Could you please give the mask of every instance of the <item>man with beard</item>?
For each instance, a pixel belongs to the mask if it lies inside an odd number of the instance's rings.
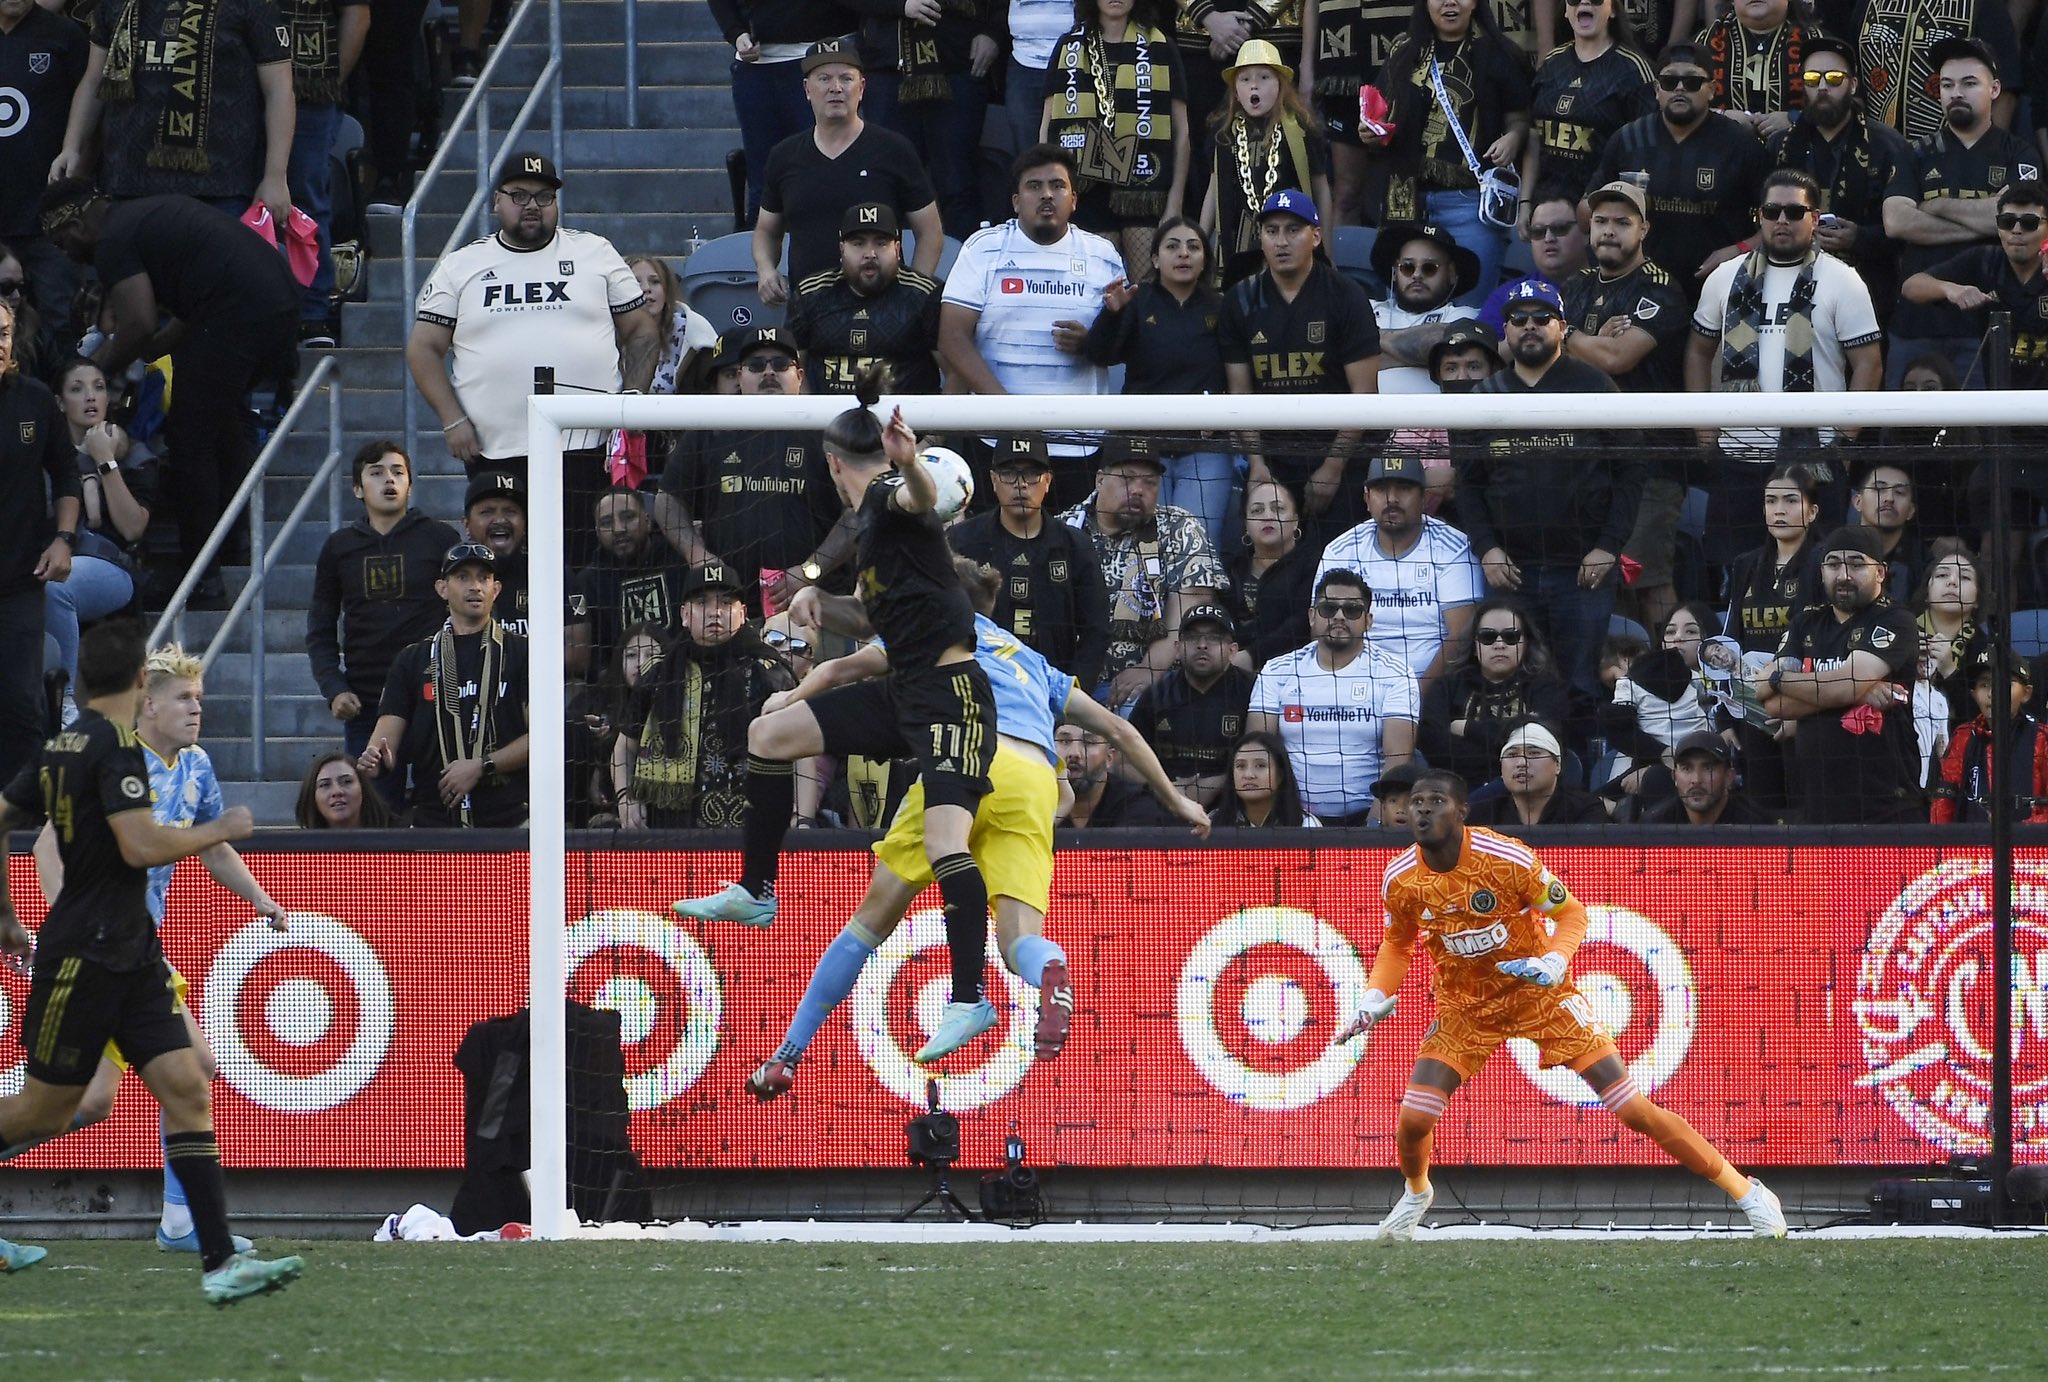
[[[1361,573],[1373,593],[1372,643],[1402,660],[1417,677],[1423,695],[1460,654],[1469,637],[1474,608],[1484,593],[1484,579],[1467,537],[1447,522],[1424,515],[1425,477],[1420,457],[1394,452],[1374,458],[1367,473],[1366,500],[1371,519],[1335,539],[1324,551],[1316,577],[1338,569]]]
[[[1911,143],[1928,138],[1943,128],[1947,95],[1938,88],[1944,44],[1961,39],[1983,48],[2005,87],[1991,111],[2000,129],[2011,127],[2027,69],[2016,29],[2033,30],[2033,6],[1999,4],[1992,0],[1871,0],[1853,7],[1855,23],[1842,23],[1846,15],[1828,15],[1829,26],[1854,35],[1874,120],[1895,129]],[[1829,3],[1848,10],[1846,0],[1823,0],[1824,11]],[[2036,120],[2043,113],[2037,101]]]
[[[586,678],[609,665],[622,631],[643,623],[655,624],[671,635],[679,629],[686,571],[666,543],[659,539],[641,493],[615,486],[597,499],[594,517],[598,554],[571,583],[564,636],[567,668],[572,677]]]
[[[1864,114],[1859,97],[1862,90],[1848,42],[1816,36],[1807,46],[1800,78],[1805,93],[1801,119],[1768,143],[1769,160],[1774,166],[1798,169],[1812,176],[1823,191],[1816,244],[1856,269],[1868,285],[1881,322],[1890,316],[1896,297],[1898,247],[1885,230],[1884,204],[1892,196],[1917,199],[1916,164],[1903,135]]]
[[[1073,724],[1062,724],[1055,733],[1055,747],[1061,759],[1073,799],[1066,814],[1056,817],[1055,825],[1075,829],[1159,824],[1161,817],[1143,789],[1119,775],[1120,755],[1107,737]]]
[[[1616,557],[1636,526],[1646,474],[1636,434],[1596,428],[1560,428],[1541,433],[1505,432],[1453,433],[1459,518],[1477,553],[1489,588],[1520,593],[1538,609],[1566,680],[1583,695],[1599,698],[1598,658],[1621,580]],[[1617,393],[1614,382],[1590,364],[1564,356],[1563,301],[1555,288],[1526,279],[1505,313],[1512,365],[1476,386],[1474,394]],[[1598,403],[1588,400],[1588,414],[1598,416]]]
[[[903,266],[901,237],[895,212],[886,205],[870,202],[848,208],[839,228],[840,266],[800,280],[785,326],[803,355],[806,376],[816,393],[853,394],[859,373],[879,360],[889,364],[894,389],[906,393],[939,393],[941,386],[936,356],[940,285],[934,279]]]
[[[1657,63],[1657,112],[1625,125],[1609,142],[1588,189],[1625,179],[1645,189],[1653,227],[1645,249],[1689,294],[1723,260],[1733,256],[1753,225],[1752,210],[1769,164],[1757,139],[1739,121],[1710,109],[1712,81],[1703,52],[1689,43],[1669,46]]]
[[[1915,141],[1916,185],[1909,194],[1887,196],[1883,213],[1886,232],[1905,246],[1898,271],[1909,278],[1971,246],[1996,247],[1996,195],[2007,183],[2039,179],[2042,158],[2028,142],[1993,123],[1993,109],[2002,91],[1991,52],[1980,39],[1948,37],[1933,45],[1930,55],[1938,74],[1943,123],[1940,129]],[[1982,377],[1975,360],[1979,340],[1968,317],[1948,302],[1909,301],[1898,308],[1890,327],[1890,363],[1885,375],[1886,388],[1899,388],[1907,363],[1930,350],[1946,354],[1966,383]]]
[[[1795,757],[1800,779],[1800,817],[1808,824],[1874,824],[1925,820],[1919,759],[1911,694],[1918,674],[1919,633],[1912,614],[1884,598],[1885,553],[1876,535],[1863,528],[1840,528],[1821,541],[1821,579],[1828,604],[1803,610],[1788,631],[1774,663],[1753,673],[1752,684],[1764,710],[1775,719],[1796,723]]]
[[[700,431],[686,436],[665,467],[654,503],[655,518],[670,546],[692,565],[721,561],[738,572],[749,609],[764,614],[764,596],[779,607],[842,563],[851,549],[851,527],[839,524],[845,510],[833,487],[816,430],[777,429],[768,431]],[[722,337],[712,364],[713,372],[736,364],[740,369],[740,395],[748,397],[787,397],[801,393],[804,377],[794,339],[782,327],[733,330]]]
[[[1681,390],[1690,312],[1686,296],[1662,267],[1646,259],[1643,248],[1649,226],[1644,193],[1632,183],[1615,181],[1588,195],[1595,265],[1560,284],[1571,333],[1565,353],[1604,372],[1625,392],[1664,392]],[[1672,442],[1661,439],[1648,462],[1642,506],[1622,556],[1641,565],[1632,589],[1643,624],[1656,629],[1675,606],[1674,567],[1676,532],[1685,496],[1683,457]]]
[[[1685,363],[1685,387],[1691,392],[1827,392],[1875,390],[1882,376],[1880,333],[1867,286],[1851,267],[1814,246],[1819,190],[1811,177],[1796,170],[1780,169],[1767,176],[1759,209],[1758,245],[1745,256],[1724,263],[1707,279],[1694,314]],[[1710,484],[1705,543],[1708,561],[1721,565],[1764,541],[1763,492],[1771,471],[1781,459],[1823,460],[1812,452],[1854,435],[1854,429],[1732,427],[1697,431],[1702,448],[1720,448]]]
[[[1116,710],[1131,705],[1177,659],[1179,624],[1186,608],[1209,603],[1229,581],[1199,519],[1184,509],[1158,503],[1163,467],[1143,437],[1127,437],[1098,469],[1096,489],[1089,499],[1060,515],[1062,522],[1084,535],[1100,568],[1109,606],[1109,639],[1095,698]]]
[[[1109,603],[1101,565],[1080,531],[1044,513],[1051,482],[1050,463],[1043,437],[1036,434],[1016,434],[1000,439],[990,469],[997,507],[959,523],[947,532],[953,551],[997,571],[1002,577],[989,618],[1056,667],[1067,668],[1084,691],[1098,687],[1109,636]]]
[[[1532,200],[1529,233],[1533,273],[1500,285],[1489,294],[1477,317],[1498,335],[1502,332],[1503,305],[1524,281],[1533,280],[1559,288],[1588,266],[1588,242],[1580,214],[1579,189],[1549,182],[1538,188]]]
[[[1675,746],[1672,772],[1676,794],[1648,809],[1640,818],[1643,824],[1714,825],[1769,825],[1778,823],[1746,795],[1736,790],[1732,750],[1722,737],[1710,731],[1696,731],[1683,737]]]
[[[1894,605],[1905,606],[1919,586],[1925,558],[1923,547],[1910,530],[1917,515],[1916,494],[1910,472],[1903,463],[1880,461],[1869,464],[1859,476],[1850,501],[1864,530],[1873,536],[1886,569],[1881,591]]]
[[[974,395],[1110,393],[1109,371],[1083,358],[1087,329],[1101,311],[1106,288],[1124,277],[1122,256],[1110,240],[1070,224],[1077,204],[1074,158],[1056,145],[1040,144],[1027,149],[1012,163],[1012,220],[980,230],[963,244],[945,284],[938,329],[939,351],[951,383]],[[1067,442],[1048,447],[1057,469],[1051,500],[1057,508],[1075,502],[1087,469],[1067,462],[1094,454],[1094,444]],[[995,439],[985,436],[975,460],[979,494]]]
[[[1230,662],[1236,646],[1234,625],[1227,611],[1216,605],[1197,605],[1185,612],[1180,623],[1180,661],[1140,697],[1130,719],[1181,791],[1207,810],[1215,805],[1229,767],[1234,745],[1242,734],[1255,676]]]
[[[1372,593],[1358,573],[1335,569],[1320,576],[1311,613],[1312,642],[1294,653],[1271,658],[1259,674],[1250,699],[1247,729],[1280,735],[1299,781],[1303,807],[1328,826],[1366,824],[1374,803],[1373,783],[1413,758],[1420,699],[1415,678],[1402,660],[1372,644],[1367,637],[1373,624]]]
[[[493,605],[493,617],[504,628],[523,637],[528,635],[529,606],[528,567],[526,548],[526,494],[521,480],[507,471],[481,471],[472,476],[466,492],[464,528],[469,539],[492,549],[501,590]],[[588,542],[579,540],[565,544],[572,558],[587,548]]]
[[[1500,753],[1499,770],[1504,792],[1472,805],[1469,817],[1471,824],[1512,828],[1533,825],[1607,824],[1610,818],[1598,796],[1562,782],[1562,748],[1554,732],[1534,721],[1515,728]]]
[[[1410,223],[1381,226],[1372,254],[1373,270],[1391,287],[1387,299],[1373,303],[1384,360],[1378,378],[1379,393],[1426,393],[1436,391],[1425,367],[1431,348],[1443,339],[1454,323],[1478,315],[1475,308],[1456,305],[1453,300],[1477,287],[1479,259],[1440,227]]]
[[[535,369],[550,368],[562,392],[647,392],[664,345],[654,320],[641,310],[646,297],[635,275],[607,239],[587,232],[562,228],[557,198],[563,182],[551,160],[537,152],[511,155],[500,170],[491,198],[499,229],[437,262],[420,294],[405,356],[412,379],[438,418],[448,452],[469,471],[500,469],[525,479],[528,399],[533,395]],[[583,513],[605,485],[605,430],[577,429],[563,433],[564,513]]]
[[[681,635],[643,678],[615,742],[611,768],[622,828],[735,829],[746,817],[747,729],[769,697],[796,684],[785,663],[763,644],[746,622],[738,574],[721,562],[692,566],[682,586]]]

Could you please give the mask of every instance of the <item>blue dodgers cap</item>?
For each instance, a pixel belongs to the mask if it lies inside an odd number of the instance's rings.
[[[1283,213],[1292,215],[1312,225],[1320,225],[1319,213],[1311,196],[1299,189],[1288,189],[1275,192],[1268,196],[1263,205],[1260,214],[1261,220],[1270,215]]]
[[[1564,306],[1559,290],[1552,284],[1540,278],[1530,276],[1517,281],[1511,288],[1503,304],[1503,313],[1522,303],[1538,303],[1548,307],[1560,316],[1564,315]]]

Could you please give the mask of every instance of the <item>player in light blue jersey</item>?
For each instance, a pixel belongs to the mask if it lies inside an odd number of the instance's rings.
[[[199,661],[174,643],[152,652],[147,662],[145,691],[136,727],[149,771],[154,819],[160,824],[180,829],[212,821],[225,811],[221,788],[209,755],[198,744],[202,714],[202,670]],[[286,912],[262,888],[233,847],[223,842],[198,856],[218,883],[246,901],[277,931],[286,929]],[[166,1156],[162,1217],[157,1234],[158,1247],[166,1251],[198,1253],[200,1246],[183,1190]],[[109,1117],[127,1062],[110,1042],[74,1117],[73,1128],[83,1128]],[[45,895],[53,904],[64,881],[54,834],[47,826],[35,844],[35,859]],[[213,1055],[186,1001],[189,985],[174,969],[167,978],[179,997],[179,1008],[208,1080],[217,1072]],[[166,899],[175,863],[150,869],[146,904],[160,928],[164,920]],[[237,1235],[236,1252],[248,1252],[251,1243]]]
[[[1035,1047],[1038,1059],[1050,1059],[1061,1051],[1071,1022],[1073,999],[1064,952],[1043,934],[1051,884],[1054,822],[1066,791],[1053,741],[1055,723],[1066,719],[1116,742],[1168,810],[1204,838],[1210,825],[1200,806],[1180,793],[1134,727],[1097,704],[1067,676],[988,618],[1000,578],[992,570],[963,559],[955,563],[977,611],[976,658],[989,677],[998,718],[999,746],[991,770],[992,789],[976,812],[969,843],[993,899],[1001,955],[1008,968],[1040,991]],[[865,962],[894,931],[933,876],[922,845],[922,785],[909,789],[885,838],[874,847],[876,862],[865,898],[818,963],[782,1043],[748,1079],[747,1089],[764,1103],[790,1090],[796,1064],[827,1017],[852,991]],[[819,664],[797,689],[780,695],[794,700],[887,671],[886,651],[871,645],[845,658]],[[971,1024],[945,1023],[915,1058],[932,1064],[1001,1021],[995,1006],[984,998]],[[857,631],[857,609],[805,593],[797,598],[842,631]]]

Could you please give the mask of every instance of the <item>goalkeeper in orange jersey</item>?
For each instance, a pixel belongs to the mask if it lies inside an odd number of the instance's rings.
[[[1610,1036],[1568,976],[1568,965],[1587,932],[1586,909],[1528,848],[1516,840],[1466,824],[1467,789],[1456,773],[1428,768],[1418,776],[1408,803],[1415,844],[1386,866],[1383,883],[1387,928],[1370,973],[1362,1013],[1338,1038],[1339,1043],[1363,1036],[1393,1011],[1419,936],[1433,959],[1436,1020],[1424,1036],[1399,1113],[1396,1144],[1407,1191],[1380,1226],[1380,1238],[1408,1240],[1435,1198],[1428,1174],[1434,1128],[1452,1093],[1506,1040],[1520,1036],[1537,1044],[1543,1067],[1565,1065],[1581,1076],[1621,1123],[1653,1139],[1685,1167],[1722,1188],[1745,1214],[1756,1237],[1783,1237],[1787,1226],[1779,1201],[1761,1182],[1738,1171],[1683,1119],[1651,1102],[1630,1075]]]

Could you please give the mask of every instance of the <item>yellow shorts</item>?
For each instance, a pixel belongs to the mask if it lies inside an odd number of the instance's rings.
[[[980,802],[970,833],[970,850],[983,875],[990,898],[1010,897],[1043,914],[1048,911],[1053,850],[1053,818],[1059,795],[1057,776],[1048,761],[999,742],[990,771],[992,789]],[[923,842],[924,793],[922,780],[908,789],[884,839],[872,847],[879,862],[920,890],[934,880]]]
[[[167,966],[170,977],[169,984],[175,994],[178,1008],[182,1011],[189,1011],[186,1001],[189,993],[189,984],[181,973]],[[104,1048],[103,1057],[115,1063],[124,1075],[131,1067],[115,1042],[109,1041]]]
[[[1617,1050],[1609,1034],[1595,1017],[1587,1000],[1573,988],[1559,995],[1531,993],[1512,1014],[1477,1017],[1451,1007],[1439,1007],[1436,1018],[1425,1033],[1417,1056],[1445,1063],[1465,1079],[1475,1076],[1490,1054],[1509,1038],[1524,1038],[1537,1043],[1541,1068],[1563,1065],[1579,1073]]]

